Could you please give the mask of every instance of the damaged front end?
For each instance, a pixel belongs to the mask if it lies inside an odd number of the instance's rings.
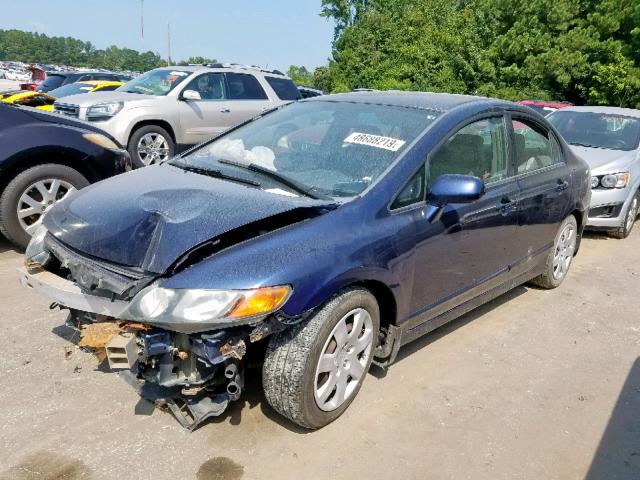
[[[42,227],[34,236],[26,252],[25,267],[18,270],[21,283],[51,298],[56,305],[70,310],[74,326],[81,331],[81,347],[90,348],[106,358],[111,368],[118,371],[144,398],[169,409],[185,428],[192,430],[208,418],[222,414],[230,401],[238,400],[244,387],[244,361],[248,346],[301,320],[287,317],[280,310],[291,294],[291,286],[285,285],[242,290],[169,289],[161,286],[163,276],[99,260],[82,254],[62,243]]]

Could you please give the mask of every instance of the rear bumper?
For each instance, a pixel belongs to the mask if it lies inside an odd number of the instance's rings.
[[[117,318],[121,318],[129,303],[127,302],[89,295],[85,294],[77,285],[50,272],[44,270],[34,273],[29,273],[25,267],[19,267],[17,271],[20,283],[25,287],[31,289],[48,298],[58,304],[71,309]]]

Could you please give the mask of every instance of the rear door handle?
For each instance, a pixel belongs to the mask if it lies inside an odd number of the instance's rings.
[[[220,110],[221,113],[229,113],[231,112],[230,108],[226,107],[222,107]]]
[[[555,189],[557,192],[561,192],[567,189],[569,185],[568,181],[562,180],[563,179],[558,179],[557,185],[555,188]]]

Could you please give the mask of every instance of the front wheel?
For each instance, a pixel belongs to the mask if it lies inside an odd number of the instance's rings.
[[[175,144],[171,136],[166,130],[159,126],[155,125],[146,125],[135,130],[129,141],[127,149],[132,158],[133,162],[136,167],[146,166],[161,162],[173,156],[175,152]]]
[[[338,418],[348,407],[357,395],[372,361],[379,329],[379,309],[376,299],[368,290],[361,288],[352,288],[332,299],[306,323],[295,326],[273,337],[268,345],[263,370],[263,386],[267,401],[279,413],[304,428],[318,429]]]
[[[630,234],[634,226],[639,212],[640,204],[640,192],[636,193],[629,206],[626,213],[623,225],[616,229],[609,232],[610,235],[616,238],[623,239],[627,238]]]
[[[545,263],[545,269],[543,273],[537,277],[531,280],[531,283],[542,288],[551,289],[558,287],[566,277],[575,254],[578,231],[576,218],[572,215],[563,221],[556,236],[553,247],[549,254]]]
[[[20,247],[25,248],[29,242],[31,236],[41,223],[44,216],[54,205],[75,191],[87,186],[89,182],[82,174],[70,167],[53,163],[48,163],[29,168],[16,175],[7,185],[0,199],[0,230],[8,240]]]

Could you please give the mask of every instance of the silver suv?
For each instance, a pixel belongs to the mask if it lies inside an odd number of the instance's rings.
[[[88,121],[109,133],[127,148],[136,166],[148,165],[163,160],[188,147],[206,140],[269,109],[300,98],[300,94],[292,81],[280,72],[236,65],[213,64],[202,66],[173,66],[154,69],[132,80],[114,91],[70,96],[54,104],[54,111]]]

